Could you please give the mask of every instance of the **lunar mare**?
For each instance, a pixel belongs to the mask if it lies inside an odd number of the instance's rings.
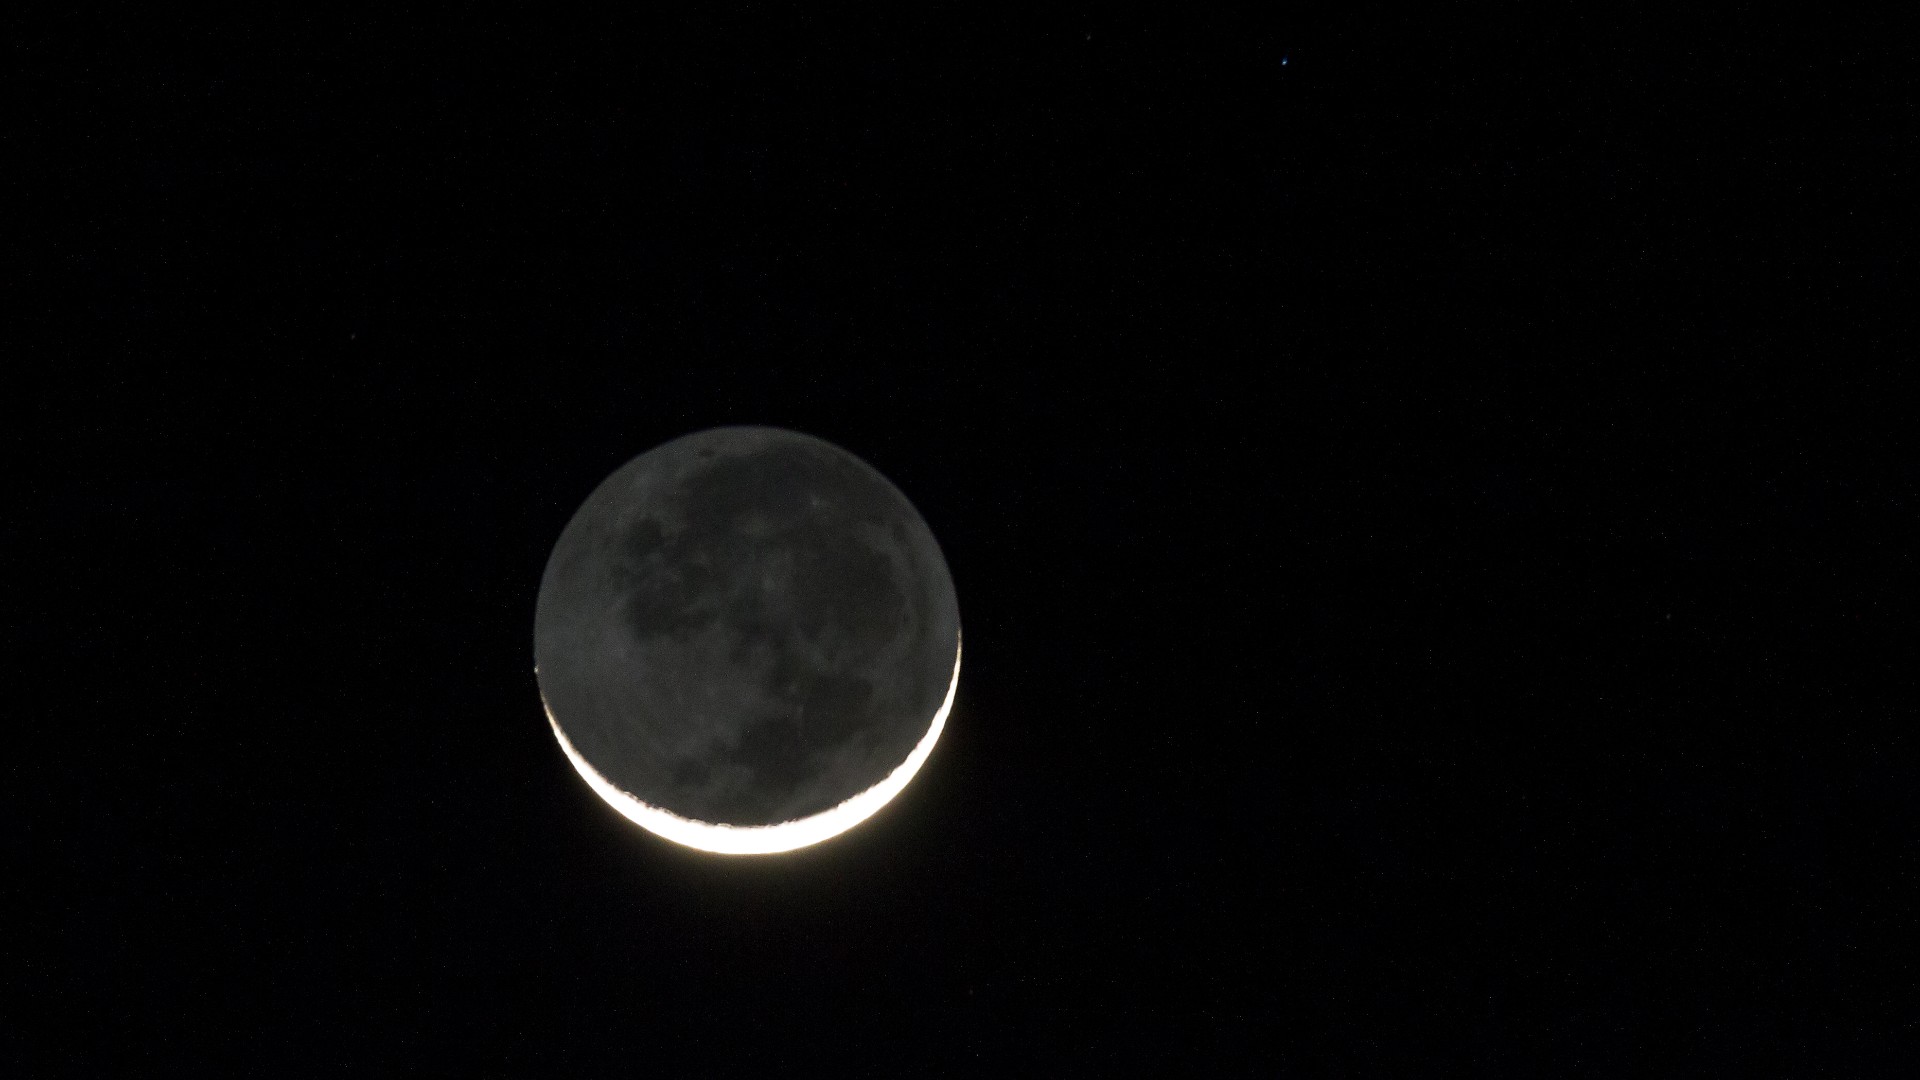
[[[535,620],[535,671],[551,728],[569,760],[596,793],[637,824],[673,841],[719,853],[772,853],[819,841],[859,823],[900,792],[924,763],[945,723],[958,685],[960,628],[952,581],[936,540],[905,496],[871,466],[829,442],[781,429],[737,427],[684,435],[631,460],[594,489],[562,531],[543,574]]]
[[[626,818],[664,839],[709,852],[734,855],[775,854],[799,849],[831,838],[865,821],[901,793],[927,760],[943,729],[953,702],[960,666],[960,649],[957,641],[954,668],[948,691],[927,732],[906,760],[880,783],[830,809],[800,820],[765,826],[736,826],[702,822],[685,818],[648,804],[612,784],[576,751],[548,710],[550,725],[569,761],[594,792]]]

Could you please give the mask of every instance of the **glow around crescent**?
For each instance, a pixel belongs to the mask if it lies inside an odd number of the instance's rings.
[[[688,819],[647,804],[611,783],[575,750],[542,698],[553,731],[568,759],[590,787],[623,816],[667,840],[709,852],[732,855],[771,854],[790,851],[829,839],[866,820],[900,793],[923,766],[938,739],[953,704],[960,667],[960,643],[957,638],[955,665],[949,688],[927,732],[901,764],[877,784],[842,803],[809,817],[765,826],[735,826]]]

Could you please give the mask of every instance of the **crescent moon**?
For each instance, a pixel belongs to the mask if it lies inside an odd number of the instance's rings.
[[[785,852],[824,841],[857,825],[899,795],[926,763],[950,715],[962,659],[954,585],[938,543],[911,503],[882,474],[839,447],[805,434],[772,428],[728,427],[682,436],[636,457],[600,483],[568,522],[548,559],[535,612],[535,675],[548,724],[567,759],[590,788],[624,817],[666,840],[711,853],[746,855]]]
[[[902,763],[878,784],[827,810],[799,820],[764,826],[736,826],[695,821],[649,805],[613,784],[576,751],[547,707],[548,723],[567,758],[592,790],[624,817],[652,833],[673,842],[712,853],[734,855],[775,854],[794,850],[827,840],[867,820],[900,793],[914,777],[930,755],[941,734],[955,697],[962,650],[957,638],[953,674],[944,698],[927,732]]]

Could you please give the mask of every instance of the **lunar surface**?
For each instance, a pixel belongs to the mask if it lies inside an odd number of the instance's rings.
[[[601,483],[567,524],[544,570],[535,619],[535,669],[551,726],[568,758],[592,788],[625,816],[670,840],[707,850],[738,854],[784,851],[826,839],[867,818],[902,790],[929,755],[951,708],[959,671],[960,627],[952,580],[932,532],[904,496],[878,472],[842,449],[814,437],[772,428],[728,427],[683,436],[635,458]]]

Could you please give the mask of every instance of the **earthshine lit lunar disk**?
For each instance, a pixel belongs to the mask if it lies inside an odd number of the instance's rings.
[[[667,840],[715,853],[766,855],[829,839],[868,818],[901,792],[928,759],[952,708],[960,665],[960,631],[952,583],[937,544],[911,504],[881,475],[842,449],[806,435],[769,428],[719,428],[676,439],[629,462],[595,489],[563,531],[543,574],[535,626],[536,673],[551,729],[565,754],[589,787],[624,816]]]

